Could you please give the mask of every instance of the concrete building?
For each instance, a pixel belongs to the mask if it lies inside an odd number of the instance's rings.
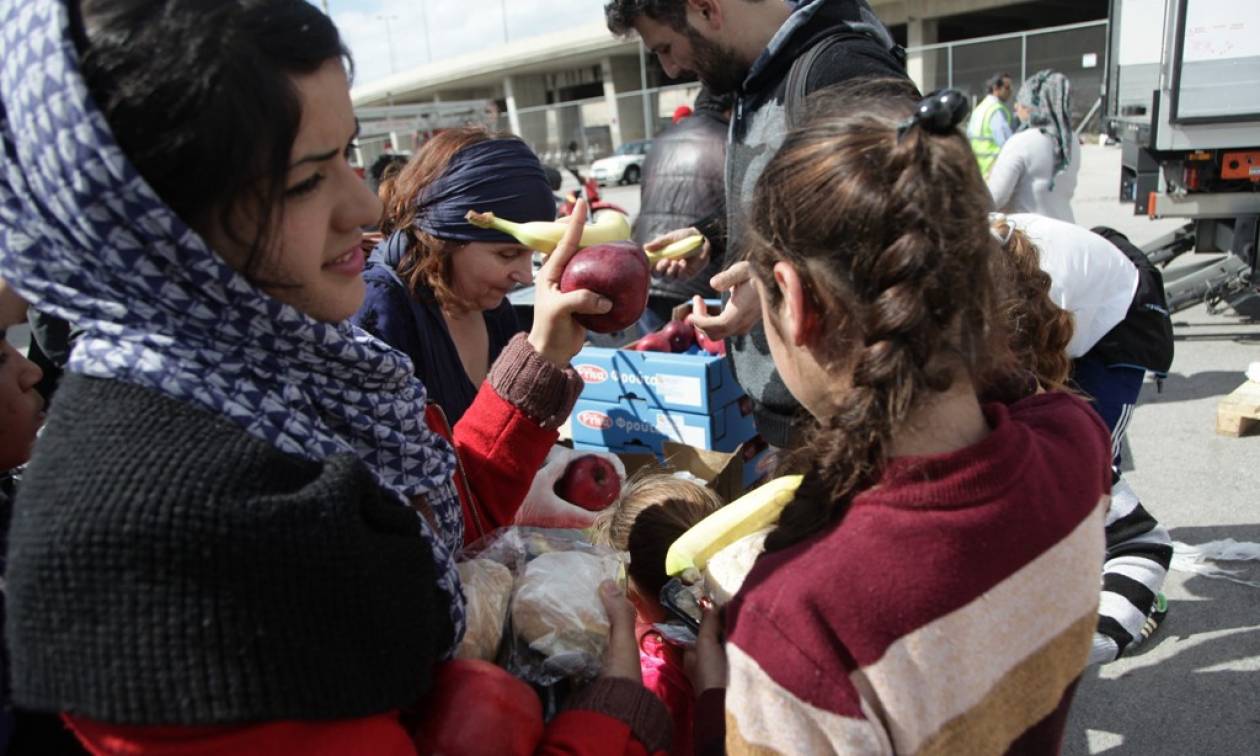
[[[700,87],[695,81],[671,81],[636,39],[615,38],[601,23],[513,41],[493,50],[436,61],[354,88],[353,101],[358,108],[487,101],[481,122],[517,134],[530,143],[545,161],[558,164],[574,142],[587,160],[610,153],[625,142],[652,137],[667,124],[675,106],[692,102]],[[1097,96],[1103,73],[1108,0],[1039,0],[1035,3],[1006,0],[872,0],[872,5],[899,41],[909,49],[908,72],[924,91],[950,84],[979,97],[983,80],[999,69],[1018,77],[1042,68],[1055,68],[1073,77],[1076,106],[1083,116]],[[361,141],[365,163],[387,148],[409,150],[425,136],[422,128],[408,134],[378,133]],[[1062,32],[1021,35],[1017,33],[1069,25]]]

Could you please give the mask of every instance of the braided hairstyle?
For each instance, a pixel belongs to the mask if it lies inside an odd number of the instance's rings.
[[[751,241],[745,253],[773,311],[783,299],[773,281],[773,265],[789,261],[800,275],[814,322],[827,324],[810,335],[809,349],[841,386],[804,447],[785,462],[790,470],[805,473],[805,482],[766,542],[768,550],[782,549],[841,520],[855,495],[877,483],[884,469],[894,435],[914,412],[964,378],[980,386],[983,378],[1015,371],[1014,362],[995,303],[1001,298],[995,260],[1001,249],[989,231],[990,196],[967,140],[956,127],[966,113],[965,101],[955,91],[945,113],[927,99],[918,104],[913,88],[897,81],[869,80],[814,98],[802,127],[790,133],[758,181],[751,211]],[[776,327],[769,311],[766,327]]]

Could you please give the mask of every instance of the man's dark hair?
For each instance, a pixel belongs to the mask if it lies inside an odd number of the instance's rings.
[[[986,82],[986,93],[990,94],[1002,86],[1003,82],[1009,80],[1013,81],[1012,76],[1008,73],[1003,72],[992,75]]]
[[[267,231],[281,211],[291,155],[302,116],[300,96],[291,77],[313,74],[327,61],[341,59],[349,66],[349,55],[330,19],[305,0],[83,0],[71,3],[81,71],[120,148],[160,198],[191,227],[200,230],[217,220],[231,236],[233,211],[242,206],[259,222],[252,239],[233,239],[250,249],[244,272],[250,276],[268,245]]]
[[[687,27],[685,12],[686,8],[686,0],[609,0],[604,7],[605,16],[609,30],[616,35],[626,35],[633,30],[633,22],[641,16],[646,16],[655,21],[666,25],[677,31],[685,31]]]
[[[374,192],[378,191],[380,184],[389,177],[397,174],[408,161],[407,156],[391,153],[386,153],[381,155],[372,163],[367,172],[369,188]]]

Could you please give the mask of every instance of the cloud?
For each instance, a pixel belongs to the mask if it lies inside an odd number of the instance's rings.
[[[596,22],[602,19],[603,0],[328,0],[332,16],[354,58],[356,70],[355,85],[367,84],[391,74],[391,48],[393,70],[399,72],[435,61],[504,45],[504,13],[506,9],[508,41]]]

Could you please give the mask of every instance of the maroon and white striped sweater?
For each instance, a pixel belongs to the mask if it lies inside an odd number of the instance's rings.
[[[1085,666],[1095,625],[1104,545],[1103,515],[1111,481],[1108,432],[1087,405],[1070,395],[1042,394],[1007,407],[995,404],[984,407],[992,432],[978,444],[947,455],[892,460],[879,486],[858,496],[840,525],[787,549],[763,555],[726,612],[730,679],[725,698],[726,752],[948,754],[1057,753],[1074,684]]]

